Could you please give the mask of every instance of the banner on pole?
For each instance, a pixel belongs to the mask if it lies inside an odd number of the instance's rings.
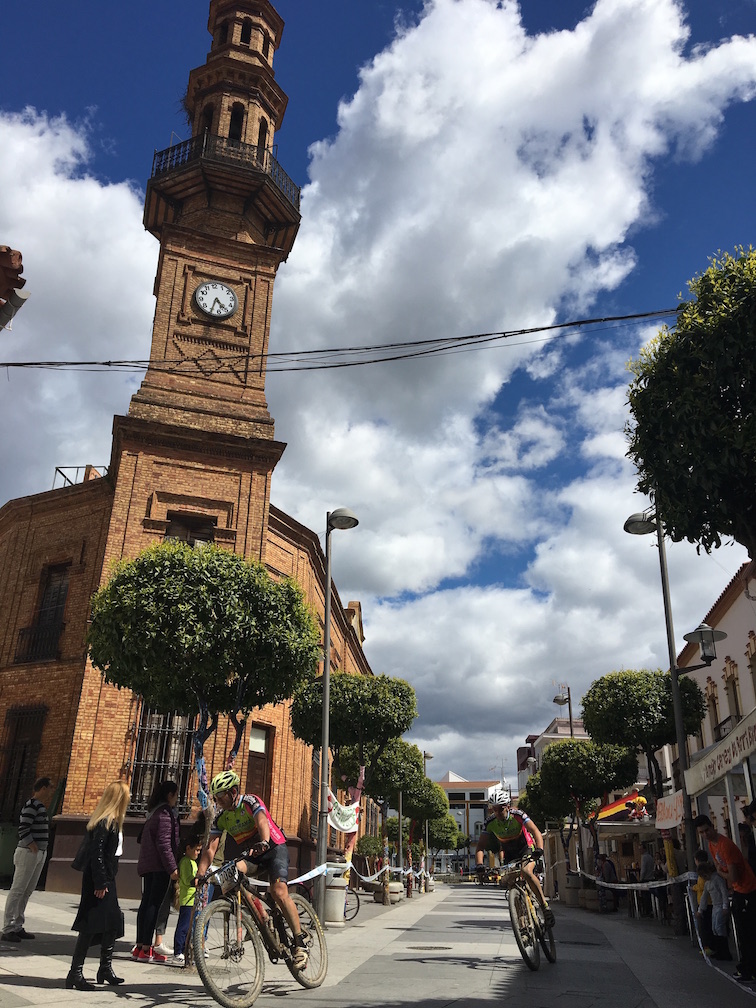
[[[360,807],[359,802],[348,805],[339,804],[329,787],[328,792],[328,822],[330,826],[338,831],[349,834],[357,832]]]

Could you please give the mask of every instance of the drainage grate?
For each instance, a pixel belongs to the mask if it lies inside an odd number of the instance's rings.
[[[447,950],[451,950],[453,946],[407,946],[407,950],[428,951]]]

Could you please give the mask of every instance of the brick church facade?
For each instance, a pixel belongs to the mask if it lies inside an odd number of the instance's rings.
[[[270,504],[271,478],[286,445],[276,441],[264,391],[274,275],[292,248],[299,222],[299,192],[272,155],[271,143],[288,101],[276,82],[272,64],[284,24],[268,0],[211,0],[208,27],[213,42],[205,64],[191,72],[184,102],[193,137],[155,156],[145,200],[144,225],[160,242],[150,365],[126,415],[114,417],[112,453],[107,473],[86,467],[82,481],[7,503],[0,511],[0,823],[11,823],[37,775],[44,773],[64,782],[46,885],[65,891],[76,891],[80,878],[69,867],[86,820],[108,781],[125,778],[133,793],[119,887],[125,896],[136,893],[136,836],[151,784],[162,777],[180,780],[182,813],[192,813],[191,719],[149,710],[136,695],[107,686],[88,660],[85,643],[90,597],[107,578],[110,564],[170,536],[193,542],[210,541],[265,564],[274,576],[295,577],[323,624],[325,563],[317,535]],[[319,755],[292,737],[287,703],[252,712],[237,763],[244,787],[262,795],[289,838],[292,863],[304,869],[314,863]],[[372,674],[363,652],[360,603],[343,606],[333,593],[330,667],[365,675]],[[209,770],[221,769],[234,732],[223,721],[205,749]],[[373,832],[371,808],[365,826]]]

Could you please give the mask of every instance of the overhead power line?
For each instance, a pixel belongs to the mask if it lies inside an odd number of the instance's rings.
[[[303,350],[270,352],[267,356],[267,372],[317,370],[353,367],[424,357],[468,352],[518,337],[528,337],[546,333],[545,340],[560,338],[577,329],[591,327],[594,332],[655,319],[660,319],[677,314],[677,307],[656,311],[576,320],[543,326],[439,338],[366,345]],[[195,356],[173,359],[140,359],[73,361],[1,361],[0,367],[44,370],[85,371],[140,372],[150,368],[178,374],[184,371],[196,374],[198,368],[207,375],[242,371],[259,360],[259,355],[242,354],[218,356],[214,350],[207,350]],[[527,339],[509,346],[540,341]]]

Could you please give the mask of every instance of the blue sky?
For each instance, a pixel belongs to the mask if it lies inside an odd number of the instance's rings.
[[[276,283],[272,349],[290,350],[459,335],[670,307],[713,252],[753,241],[756,54],[756,1],[601,0],[594,5],[573,2],[454,0],[402,4],[355,0],[279,0],[286,31],[273,66],[290,103],[277,140],[280,163],[303,189],[301,234]],[[553,717],[554,682],[569,682],[576,702],[593,679],[616,668],[664,665],[666,652],[656,551],[621,531],[625,516],[643,507],[624,453],[626,363],[655,327],[633,325],[492,346],[487,350],[344,371],[269,375],[269,403],[287,450],[274,478],[273,501],[316,530],[329,507],[350,506],[361,516],[357,531],[334,534],[334,568],[342,599],[363,602],[367,654],[375,669],[408,678],[418,690],[420,713],[412,738],[435,754],[431,775],[486,776],[502,759],[513,777],[515,747]],[[157,244],[141,227],[141,204],[153,152],[188,136],[179,105],[190,69],[203,63],[209,47],[206,0],[177,4],[159,0],[110,6],[74,1],[43,10],[30,37],[27,13],[17,5],[4,15],[7,35],[30,43],[7,48],[0,69],[0,242],[22,249],[31,299],[2,339],[2,360],[142,357],[149,351]],[[132,376],[9,370],[0,402],[0,501],[50,488],[54,466],[107,461],[112,414],[125,412],[139,379]],[[731,546],[703,558],[685,543],[669,548],[677,638],[697,624],[740,564],[744,551]]]

